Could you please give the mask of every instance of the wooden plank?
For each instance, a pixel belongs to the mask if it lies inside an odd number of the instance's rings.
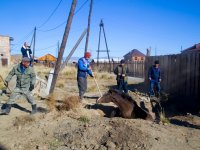
[[[145,62],[144,69],[145,67],[144,71],[145,85],[149,84],[148,83],[148,74],[147,76],[149,67],[150,57],[146,57],[145,60]]]
[[[159,62],[160,64],[161,78],[162,80],[160,84],[161,86],[161,90],[164,91],[164,83],[163,85],[164,82],[163,75],[164,61],[164,56],[160,56],[159,60],[161,61]]]
[[[180,96],[184,96],[183,95],[185,92],[185,83],[186,79],[185,72],[185,63],[186,65],[185,61],[186,62],[185,58],[185,54],[181,54],[180,57],[181,57],[180,66],[180,74],[182,74],[182,77],[180,77],[180,85],[182,88],[180,90]]]
[[[199,63],[200,59],[200,54],[196,53],[195,56],[195,94],[197,98],[200,90],[199,84],[200,76],[199,78],[200,71],[199,73],[200,67],[200,61]]]
[[[198,64],[197,62],[197,72],[199,73],[197,73],[198,87],[197,86],[198,93],[197,91],[198,95],[198,99],[200,102],[200,91],[199,93],[200,89],[200,53],[196,54],[198,55],[197,60]]]
[[[176,56],[176,77],[175,78],[176,82],[176,86],[175,87],[177,90],[175,94],[177,95],[175,96],[179,96],[180,94],[181,85],[180,87],[181,84],[180,80],[181,76],[180,67],[181,62],[180,64],[181,59],[179,58],[181,58],[180,55],[181,54],[177,55]]]
[[[173,74],[171,66],[171,63],[172,55],[169,55],[168,58],[168,88],[170,92],[171,95],[172,92],[172,88],[171,90],[172,86],[172,78]]]
[[[170,68],[171,72],[170,70],[171,81],[170,85],[172,86],[170,88],[171,94],[175,95],[173,94],[176,93],[175,85],[176,83],[175,78],[176,74],[176,70],[175,66],[176,68],[175,63],[175,55],[171,55],[170,58],[170,66],[171,70]]]
[[[191,86],[190,91],[190,95],[194,97],[195,97],[195,91],[194,93],[195,89],[195,61],[196,63],[195,58],[195,53],[192,53],[190,59],[190,68],[191,66],[190,75],[190,88]]]
[[[187,54],[186,57],[186,64],[187,62],[186,67],[186,96],[189,96],[190,95],[189,91],[190,93],[190,87],[191,89],[190,84],[190,71],[191,67],[190,62],[190,54]]]
[[[160,64],[161,71],[161,75],[162,83],[161,84],[163,91],[167,92],[167,74],[166,70],[167,72],[166,66],[167,68],[167,56],[163,56],[163,60],[162,64]]]

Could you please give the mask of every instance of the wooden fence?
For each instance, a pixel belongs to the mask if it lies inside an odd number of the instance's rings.
[[[129,62],[124,65],[128,68],[128,74],[129,76],[138,77],[144,78],[144,61],[139,61],[135,62]],[[115,68],[120,64],[118,63],[111,63],[111,66],[109,63],[105,62],[106,63],[99,63],[99,65],[98,67],[96,63],[94,63],[92,64],[92,68],[99,71],[113,72]]]
[[[194,53],[182,54],[172,55],[158,56],[154,56],[146,57],[145,66],[145,75],[146,73],[145,80],[146,84],[148,81],[148,79],[147,75],[149,67],[153,64],[155,60],[159,60],[160,64],[162,80],[161,84],[162,90],[176,96],[187,97],[198,99],[200,100],[200,53],[198,53],[192,52]]]

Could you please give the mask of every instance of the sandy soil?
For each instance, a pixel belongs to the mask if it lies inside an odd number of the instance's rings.
[[[49,105],[62,105],[67,96],[73,95],[75,98],[78,93],[76,85],[76,81],[72,80],[67,82],[62,90],[56,90],[57,94],[54,102],[48,103],[46,99],[42,100],[36,97],[38,106],[38,113],[32,116],[30,115],[31,107],[26,101],[22,99],[18,100],[8,116],[0,116],[0,149],[23,150],[33,150],[37,149],[42,150],[81,150],[139,150],[200,150],[200,119],[198,116],[190,114],[183,116],[175,116],[165,119],[171,121],[171,123],[165,122],[160,122],[160,123],[138,119],[126,119],[118,117],[110,118],[104,116],[112,112],[111,111],[112,107],[117,107],[113,104],[104,104],[99,107],[89,107],[92,109],[85,108],[86,104],[76,104],[70,111],[63,110],[59,110]],[[85,101],[92,106],[96,105],[95,102],[99,94],[93,81],[89,80],[89,90],[86,94]],[[134,92],[130,92],[130,94],[139,104],[143,103],[153,116],[154,114],[151,110],[151,106],[145,96]],[[100,85],[102,92],[106,92],[111,85],[115,85],[115,79],[113,78],[109,81],[98,81]],[[7,96],[1,96],[1,105],[7,100]],[[133,78],[132,84],[136,83]],[[72,100],[72,96],[68,101]]]

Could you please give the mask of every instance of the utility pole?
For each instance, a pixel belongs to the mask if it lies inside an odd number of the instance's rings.
[[[34,65],[35,52],[35,48],[36,38],[36,26],[34,29],[34,34],[33,38],[34,36],[33,47],[33,61],[32,65]]]
[[[109,60],[110,70],[111,72],[111,65],[109,53],[107,42],[106,36],[104,28],[103,20],[101,20],[99,27],[100,25],[99,38],[98,49],[97,53],[98,51],[97,56],[97,66],[99,66],[99,52],[107,52],[108,60]],[[101,32],[101,27],[103,29],[103,33],[106,46],[106,50],[100,50],[100,46]]]
[[[58,40],[57,46],[56,57],[58,58],[60,46],[59,43],[59,42]]]
[[[61,66],[61,70],[59,71],[62,71],[67,64],[67,63],[70,59],[76,49],[82,40],[85,35],[87,31],[87,29],[85,29],[81,35],[77,42],[73,48],[70,52],[69,54]]]
[[[52,82],[50,90],[50,93],[53,93],[57,79],[60,69],[61,63],[63,56],[64,52],[68,37],[69,33],[69,32],[73,18],[75,9],[76,8],[77,0],[73,0],[72,3],[70,11],[67,22],[65,29],[65,30],[62,41],[58,57],[56,63],[55,70],[53,76]]]
[[[88,49],[88,45],[90,30],[90,24],[91,20],[90,22],[92,11],[93,0],[90,0],[90,7],[88,19],[88,24],[87,31],[86,40],[85,47],[85,51],[86,53]]]

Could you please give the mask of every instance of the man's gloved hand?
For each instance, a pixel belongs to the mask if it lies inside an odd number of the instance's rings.
[[[29,90],[30,91],[32,91],[34,89],[34,85],[32,84],[31,83]]]
[[[7,88],[8,86],[8,82],[6,81],[5,80],[4,84]]]
[[[93,78],[94,77],[92,73],[91,75],[89,76]]]

